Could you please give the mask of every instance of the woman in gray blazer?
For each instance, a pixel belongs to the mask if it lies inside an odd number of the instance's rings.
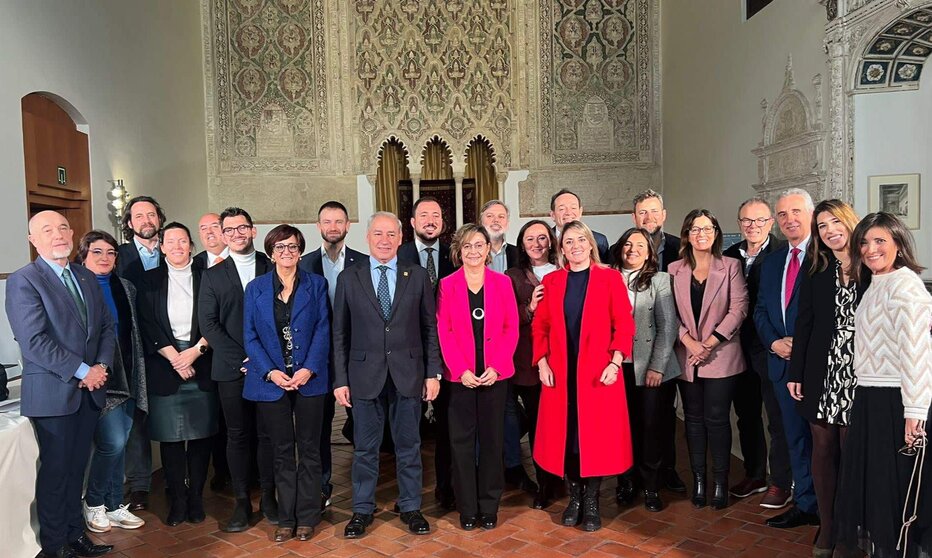
[[[679,324],[669,274],[658,271],[657,257],[648,232],[644,229],[631,228],[621,236],[612,255],[615,268],[623,274],[633,312],[636,328],[632,356],[623,363],[623,368],[633,443],[634,465],[627,473],[619,475],[615,498],[619,506],[627,506],[633,502],[638,485],[643,487],[645,509],[657,513],[665,507],[658,492],[658,476],[664,447],[668,446],[674,433],[670,412],[663,411],[674,405],[676,390],[674,382],[670,381],[681,374],[673,349]]]

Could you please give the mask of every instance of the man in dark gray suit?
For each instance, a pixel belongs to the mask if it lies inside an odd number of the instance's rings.
[[[583,210],[581,200],[575,192],[564,188],[555,193],[551,198],[551,206],[550,216],[555,224],[553,229],[555,237],[559,240],[562,229],[565,224],[575,220],[582,220]],[[596,242],[600,260],[605,265],[611,264],[608,239],[602,233],[592,230],[593,236]]]
[[[394,442],[399,490],[398,506],[402,520],[413,534],[428,534],[431,528],[421,513],[422,470],[419,425],[422,400],[435,400],[440,388],[441,364],[435,317],[435,295],[426,270],[419,265],[399,262],[397,255],[402,235],[400,220],[392,213],[378,212],[370,218],[367,229],[370,260],[345,270],[338,278],[333,314],[334,396],[340,405],[353,408],[355,449],[352,467],[353,495],[353,516],[343,531],[346,538],[360,538],[373,520],[379,465],[379,448],[387,415]]]
[[[21,414],[32,419],[38,441],[40,463],[36,485],[37,512],[40,526],[39,536],[44,557],[98,556],[113,550],[111,545],[95,545],[86,535],[81,499],[84,475],[99,414],[105,403],[105,385],[114,354],[116,337],[112,315],[106,305],[95,275],[81,266],[71,266],[68,259],[73,249],[73,231],[65,217],[53,211],[41,211],[29,221],[29,239],[40,257],[9,276],[6,286],[6,312],[13,334],[19,345],[23,362]]]
[[[350,226],[347,208],[339,201],[327,201],[319,207],[317,227],[323,241],[320,248],[302,256],[299,263],[301,269],[324,277],[327,281],[330,306],[333,307],[338,276],[345,269],[365,260],[365,255],[346,246],[345,242]],[[335,401],[331,392],[325,396],[325,401],[319,450],[322,465],[321,478],[321,504],[323,509],[330,505],[333,488],[331,481],[332,475],[332,458],[331,443],[332,425],[335,412]],[[352,417],[348,408],[343,432],[350,435],[346,437],[352,442]],[[334,378],[331,370],[330,379]]]

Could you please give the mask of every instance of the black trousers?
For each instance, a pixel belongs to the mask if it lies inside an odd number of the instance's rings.
[[[452,383],[444,379],[441,383],[441,388],[436,399],[431,404],[433,408],[436,422],[435,427],[435,449],[434,460],[436,484],[436,491],[438,495],[448,494],[453,490],[451,442],[449,424],[449,411]]]
[[[248,498],[250,481],[254,457],[256,455],[259,482],[262,490],[274,490],[273,455],[270,439],[262,424],[257,418],[255,403],[242,398],[244,378],[227,382],[217,382],[221,406],[227,428],[227,459],[234,495],[238,499]]]
[[[321,472],[320,441],[326,395],[304,397],[296,391],[285,392],[279,400],[271,402],[257,402],[260,417],[271,439],[274,453],[274,474],[279,506],[279,527],[315,527],[320,521],[321,487]]]
[[[733,405],[737,418],[738,435],[744,462],[745,476],[750,479],[761,480],[766,479],[766,464],[767,452],[762,415],[763,401],[761,387],[761,379],[757,372],[750,368],[737,376]]]
[[[468,388],[459,383],[449,382],[449,425],[452,456],[453,484],[458,509],[462,515],[469,516],[479,514],[496,514],[504,487],[504,464],[503,459],[505,406],[508,393],[507,381],[500,381],[490,386]]]
[[[680,381],[680,393],[683,399],[687,442],[693,474],[705,475],[707,448],[711,451],[714,482],[727,483],[730,464],[730,451],[732,437],[730,419],[730,411],[738,376],[732,376],[724,378],[707,378],[695,377],[693,382]]]
[[[319,442],[319,453],[321,464],[321,473],[320,492],[323,498],[328,498],[332,495],[333,487],[331,483],[332,473],[332,456],[331,445],[332,425],[336,410],[335,403],[335,398],[331,391],[324,395],[322,420],[321,421],[321,430]]]
[[[397,501],[401,513],[421,509],[422,465],[420,450],[420,437],[421,397],[406,397],[398,393],[389,374],[381,392],[376,399],[363,399],[351,397],[354,420],[354,454],[352,466],[353,513],[372,514],[375,510],[375,495],[379,474],[379,452],[387,419],[394,442],[399,497]]]
[[[228,478],[230,474],[226,456],[227,436],[226,424],[222,411],[219,415],[219,426],[218,433],[212,437],[211,452],[211,459],[214,470],[214,474],[223,477]]]
[[[672,431],[671,424],[675,419],[667,410],[675,405],[676,386],[671,379],[656,387],[636,386],[633,363],[624,363],[622,368],[623,372],[632,438],[634,464],[630,473],[635,482],[640,482],[645,490],[656,492],[659,488],[659,472],[662,466],[664,454],[670,443],[669,437]]]
[[[207,477],[211,452],[214,441],[213,437],[194,440],[160,443],[160,452],[166,483],[173,498],[184,497],[186,485],[196,495],[202,494],[204,485]]]
[[[83,536],[85,528],[81,499],[85,472],[100,411],[96,406],[87,390],[82,388],[82,397],[79,410],[70,415],[50,417],[35,417],[31,419],[35,430],[39,449],[39,466],[36,484],[37,513],[39,522],[39,538],[43,552],[53,554],[61,547]]]
[[[661,464],[661,470],[675,470],[676,466],[676,426],[677,422],[676,409],[676,396],[677,386],[683,381],[677,378],[664,383],[670,383],[674,395],[668,404],[658,409],[659,412],[665,415],[661,422],[663,428],[665,428],[661,435],[663,442],[661,449],[662,453]]]

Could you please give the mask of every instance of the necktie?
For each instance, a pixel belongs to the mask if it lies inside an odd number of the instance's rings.
[[[796,280],[800,269],[800,265],[798,260],[799,248],[793,248],[791,251],[791,258],[786,273],[784,294],[785,308],[789,306]]]
[[[72,298],[76,304],[85,326],[87,325],[87,311],[85,303],[82,298],[73,279],[71,271],[66,268],[63,271],[62,276],[64,283]]]
[[[212,266],[213,265],[216,265],[224,261],[224,258],[217,256],[213,262]]]
[[[377,297],[380,305],[384,320],[388,321],[390,316],[391,306],[391,302],[388,284],[387,273],[388,267],[384,265],[381,265],[376,268],[380,271],[380,274],[377,291]]]
[[[437,279],[437,273],[432,254],[435,249],[431,247],[427,247],[424,249],[427,254],[427,261],[426,268],[432,287],[436,289]]]

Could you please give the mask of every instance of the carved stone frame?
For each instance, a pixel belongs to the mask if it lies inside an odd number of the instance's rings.
[[[900,90],[891,88],[880,88],[868,90],[857,89],[862,56],[868,46],[880,32],[907,12],[919,7],[932,6],[931,0],[831,0],[832,4],[836,3],[837,16],[826,24],[825,48],[828,56],[830,74],[829,85],[829,106],[830,136],[828,150],[828,176],[824,196],[854,202],[854,95],[880,91]]]

